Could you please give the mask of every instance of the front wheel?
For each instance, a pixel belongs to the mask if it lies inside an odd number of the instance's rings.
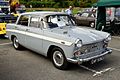
[[[63,70],[67,69],[68,63],[65,56],[63,51],[59,48],[54,48],[52,51],[52,62],[56,68]]]
[[[95,26],[95,23],[93,22],[92,22],[88,25],[92,28],[96,27]]]

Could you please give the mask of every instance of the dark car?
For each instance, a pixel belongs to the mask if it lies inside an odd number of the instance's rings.
[[[115,14],[115,19],[114,17],[115,24],[120,25],[120,8],[117,8]]]
[[[77,25],[83,25],[93,27],[95,27],[95,13],[91,12],[81,12],[83,13],[79,13],[74,16],[75,17],[75,21]]]
[[[9,23],[15,23],[17,19],[18,18],[11,14],[0,13],[0,38],[1,36],[4,37],[6,33],[6,24]]]
[[[96,13],[94,13],[90,11],[86,12],[81,12],[77,13],[74,17],[74,19],[76,23],[76,24],[80,26],[80,25],[89,26],[93,28],[95,27],[95,25]],[[106,16],[106,26],[110,26],[110,17],[107,13]]]
[[[16,17],[12,14],[4,14],[6,15],[2,14],[4,15],[0,15],[0,19],[4,22],[2,23],[15,23],[17,19],[17,17]]]

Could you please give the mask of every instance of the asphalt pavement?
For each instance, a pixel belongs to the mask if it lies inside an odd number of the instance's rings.
[[[120,74],[120,38],[118,37],[112,37],[112,41],[110,43],[109,47],[113,49],[113,51],[111,55],[106,56],[104,60],[98,63],[92,65],[88,64],[84,64],[81,66],[79,66],[75,64],[70,64],[68,70],[59,70],[54,67],[50,60],[43,56],[31,51],[27,49],[20,51],[14,49],[11,43],[12,42],[7,39],[0,39],[0,80],[120,80],[119,78]],[[99,75],[94,75],[98,73],[102,73]]]

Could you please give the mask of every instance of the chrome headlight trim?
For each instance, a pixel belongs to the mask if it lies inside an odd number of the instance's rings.
[[[108,43],[111,39],[111,35],[107,35],[109,36],[103,41],[106,43]]]
[[[109,41],[111,40],[111,36],[110,34],[107,38],[108,42]]]

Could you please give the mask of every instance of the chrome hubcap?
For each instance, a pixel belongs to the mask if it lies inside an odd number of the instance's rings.
[[[61,52],[59,51],[55,51],[53,54],[53,60],[55,64],[55,65],[60,66],[62,66],[64,61],[64,58]]]
[[[14,38],[14,44],[13,44],[15,48],[18,48],[19,45],[18,40],[17,38]]]
[[[91,23],[90,26],[91,27],[93,28],[94,27],[94,23]]]

